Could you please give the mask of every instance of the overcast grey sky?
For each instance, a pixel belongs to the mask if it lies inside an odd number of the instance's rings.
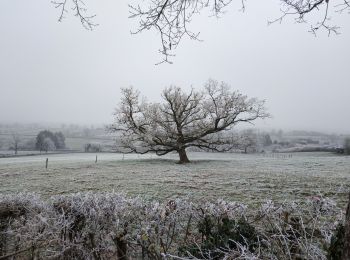
[[[350,133],[350,108],[350,50],[350,15],[333,16],[333,22],[341,26],[341,35],[329,37],[323,31],[316,38],[308,32],[308,25],[295,24],[291,19],[283,23],[267,26],[267,19],[276,17],[279,13],[278,1],[248,0],[246,13],[238,12],[239,3],[230,5],[224,17],[218,20],[204,14],[193,21],[190,27],[193,31],[200,31],[203,43],[184,39],[177,51],[172,65],[154,66],[161,58],[158,53],[159,37],[155,32],[145,32],[139,35],[131,35],[130,30],[136,29],[136,21],[128,19],[128,0],[87,1],[90,12],[97,14],[96,21],[100,24],[93,32],[84,30],[77,19],[70,15],[61,23],[56,22],[59,14],[49,0],[33,1],[1,0],[0,16],[0,122],[55,122],[87,124],[107,124],[112,122],[112,113],[120,97],[119,88],[133,85],[151,100],[158,100],[161,89],[173,83],[187,89],[192,86],[199,89],[209,77],[230,83],[232,87],[250,96],[266,99],[268,110],[274,117],[257,124],[266,128],[301,129],[345,133]]]

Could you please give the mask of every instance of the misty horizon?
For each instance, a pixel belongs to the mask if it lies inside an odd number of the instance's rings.
[[[97,15],[98,26],[92,31],[84,30],[76,19],[70,14],[59,24],[57,10],[49,3],[24,3],[17,1],[4,1],[0,17],[0,33],[5,36],[0,43],[1,51],[0,67],[1,73],[0,122],[19,122],[23,123],[40,122],[90,124],[110,124],[114,120],[112,115],[120,99],[120,88],[132,85],[150,100],[159,100],[161,90],[170,85],[180,86],[186,91],[193,87],[199,91],[207,79],[212,78],[226,82],[235,89],[248,96],[266,100],[266,107],[272,118],[256,122],[257,128],[276,129],[292,129],[348,134],[350,130],[350,122],[344,119],[344,113],[350,110],[347,63],[350,57],[347,47],[350,43],[349,15],[334,17],[333,22],[341,25],[341,35],[328,37],[323,31],[316,37],[309,33],[306,25],[296,24],[288,19],[281,24],[266,26],[266,21],[278,14],[278,7],[272,3],[249,5],[245,13],[237,12],[237,5],[233,4],[227,8],[227,12],[221,19],[209,18],[205,15],[197,16],[191,24],[191,30],[201,32],[201,42],[184,39],[176,51],[176,56],[172,58],[173,64],[153,65],[161,59],[157,51],[159,43],[158,35],[153,32],[131,35],[130,31],[136,28],[135,21],[128,18],[128,6],[123,2],[89,3],[89,9]],[[33,13],[41,14],[36,18]]]
[[[41,121],[25,122],[5,121],[1,121],[0,125],[16,126],[16,125],[24,127],[29,126],[36,126],[43,130],[58,129],[62,129],[72,127],[88,128],[95,129],[99,129],[104,128],[108,133],[107,127],[111,125],[111,122],[101,123],[88,123],[66,122],[55,122]],[[253,129],[264,132],[276,132],[281,131],[285,133],[300,132],[316,133],[328,135],[333,135],[348,136],[350,135],[349,131],[329,131],[320,129],[306,128],[290,128],[274,127],[264,126],[258,123],[253,124],[245,124],[239,125],[233,128],[232,131],[240,131],[248,129]],[[109,134],[114,135],[113,132]]]

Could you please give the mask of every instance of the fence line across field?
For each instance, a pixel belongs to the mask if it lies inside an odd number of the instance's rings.
[[[45,161],[45,168],[48,169],[49,163],[49,158],[46,158]],[[123,161],[125,159],[126,155],[125,153],[119,153],[119,155],[123,155],[122,156],[121,160]],[[98,155],[95,155],[94,160],[95,163],[99,162],[98,161]],[[153,155],[151,154],[149,154],[149,158],[152,159],[153,159]],[[137,159],[140,159],[141,158],[139,154],[137,154]]]
[[[291,153],[286,154],[276,153],[262,153],[259,155],[265,158],[285,159],[289,158],[293,158],[293,154]],[[150,154],[144,155],[136,154],[136,158],[135,156],[134,159],[142,159],[142,156],[145,160],[146,158],[153,159],[154,159],[153,153],[148,153]],[[128,159],[127,156],[129,154],[123,153],[115,153],[122,156],[121,157],[120,159],[123,161],[126,159]],[[49,158],[46,158],[45,161],[45,168],[47,169],[49,165]],[[96,164],[98,161],[98,155],[96,154],[92,159]],[[54,161],[53,158],[52,161]],[[103,156],[102,157],[103,159]]]
[[[271,158],[280,158],[284,159],[289,158],[293,158],[293,154],[291,153],[286,154],[276,153],[262,153],[262,155],[261,153],[262,157]]]

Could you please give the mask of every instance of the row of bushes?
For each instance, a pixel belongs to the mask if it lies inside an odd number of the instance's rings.
[[[138,198],[128,198],[122,195],[113,193],[86,193],[63,196],[56,196],[44,201],[39,196],[32,194],[0,195],[0,259],[12,258],[17,259],[324,259],[329,258],[336,259],[341,241],[332,237],[338,226],[344,221],[342,211],[330,200],[318,196],[301,203],[294,202],[276,205],[272,201],[268,201],[256,209],[250,209],[242,204],[220,200],[214,203],[195,204],[184,200],[171,200],[165,203],[151,202]]]

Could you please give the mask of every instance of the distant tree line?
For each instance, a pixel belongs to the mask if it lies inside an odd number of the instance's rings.
[[[60,149],[64,149],[65,147],[65,138],[62,132],[58,132],[54,133],[48,130],[40,131],[36,138],[35,148],[41,152],[44,151],[46,152],[52,150]]]

